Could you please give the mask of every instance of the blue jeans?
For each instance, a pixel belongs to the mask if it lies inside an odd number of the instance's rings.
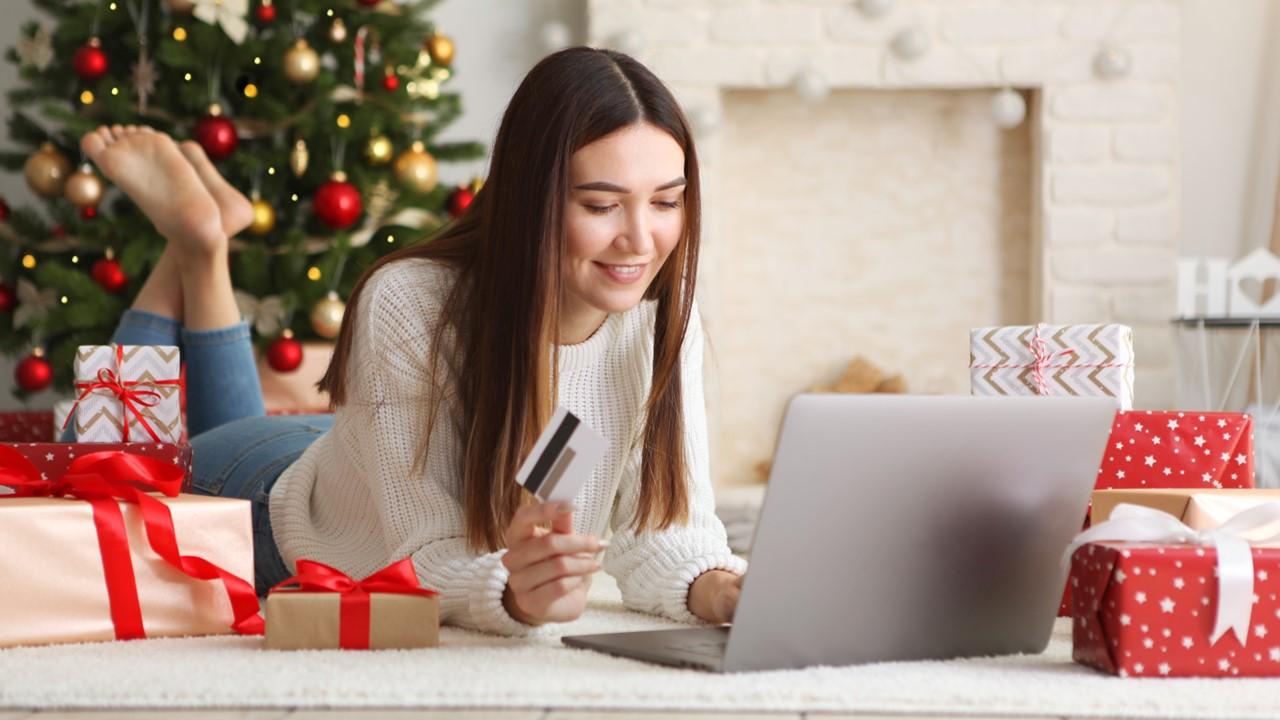
[[[242,322],[226,328],[203,331],[187,330],[171,318],[131,309],[125,312],[110,342],[123,345],[179,345],[186,365],[186,403],[188,432],[193,450],[192,492],[251,500],[257,590],[260,595],[292,574],[281,556],[272,533],[267,499],[278,476],[316,439],[332,426],[333,415],[266,416],[248,324]],[[65,442],[74,440],[74,429],[69,425],[60,438]]]

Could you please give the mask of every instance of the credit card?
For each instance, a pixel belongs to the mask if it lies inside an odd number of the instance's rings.
[[[544,502],[573,501],[592,473],[608,446],[607,440],[562,406],[558,406],[547,426],[522,464],[516,476],[517,482]]]

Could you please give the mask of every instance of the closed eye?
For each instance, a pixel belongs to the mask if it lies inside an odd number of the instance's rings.
[[[671,210],[680,208],[682,203],[677,200],[675,201],[655,201],[655,204],[664,209]]]
[[[615,207],[614,205],[606,206],[602,206],[586,204],[584,207],[593,214],[602,215],[608,214]]]

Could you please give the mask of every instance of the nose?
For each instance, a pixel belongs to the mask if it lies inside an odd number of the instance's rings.
[[[626,225],[622,234],[619,239],[629,254],[637,257],[650,255],[654,244],[651,234],[650,220],[648,216],[647,208],[641,207],[632,210],[627,213]]]

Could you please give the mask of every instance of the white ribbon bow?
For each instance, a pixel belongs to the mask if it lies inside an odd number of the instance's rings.
[[[247,15],[248,11],[248,0],[195,0],[195,5],[192,12],[195,17],[204,22],[213,25],[221,25],[222,29],[237,45],[242,43],[248,31]]]
[[[1252,610],[1254,590],[1254,567],[1250,546],[1280,542],[1280,500],[1261,504],[1238,513],[1216,528],[1200,531],[1193,530],[1172,515],[1148,507],[1125,503],[1116,506],[1109,519],[1080,533],[1068,547],[1064,556],[1064,564],[1069,563],[1074,552],[1080,547],[1090,542],[1111,541],[1189,544],[1214,547],[1217,553],[1218,605],[1211,643],[1215,644],[1228,630],[1232,630],[1243,647],[1246,643]]]

